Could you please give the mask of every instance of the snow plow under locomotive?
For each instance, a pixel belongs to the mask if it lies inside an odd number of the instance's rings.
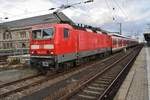
[[[53,71],[55,71],[63,69],[67,66],[74,66],[79,63],[82,62],[82,59],[87,58],[93,56],[97,56],[105,54],[110,54],[115,51],[119,50],[132,46],[136,45],[138,42],[135,40],[123,37],[124,36],[114,35],[110,35],[106,32],[96,28],[86,27],[79,27],[73,26],[69,24],[61,23],[63,24],[46,24],[34,25],[32,28],[32,32],[30,42],[31,65],[41,70],[48,71],[48,70]]]

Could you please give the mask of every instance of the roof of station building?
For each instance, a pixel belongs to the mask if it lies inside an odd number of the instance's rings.
[[[61,21],[57,16],[52,13],[53,14],[49,14],[37,16],[23,19],[16,20],[8,22],[2,23],[1,22],[0,26],[4,26],[10,28],[14,28],[25,27],[34,25],[38,24],[51,23],[60,23]],[[74,22],[63,13],[61,12],[58,13],[58,14],[64,22],[71,22],[69,23],[74,24]]]

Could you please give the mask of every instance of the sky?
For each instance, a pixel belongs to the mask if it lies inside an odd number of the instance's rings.
[[[119,30],[119,23],[122,23],[122,31],[124,35],[132,36],[136,35],[140,35],[142,38],[142,34],[146,25],[146,24],[150,23],[150,0],[94,0],[94,2],[93,3],[85,4],[78,5],[69,9],[64,10],[63,13],[64,13],[75,22],[77,23],[81,23],[90,25],[100,27],[109,31],[118,32]],[[53,7],[58,7],[62,5],[63,4],[72,4],[74,3],[86,1],[87,0],[0,0],[0,22],[4,22],[14,20],[30,17],[35,16],[51,13],[53,12],[48,10],[49,9]],[[10,19],[5,20],[4,17],[8,17]],[[115,20],[112,19],[115,18]]]

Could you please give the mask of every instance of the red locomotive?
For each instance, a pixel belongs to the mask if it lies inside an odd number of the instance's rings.
[[[110,35],[103,31],[97,28],[85,27],[77,27],[67,24],[62,23],[64,24],[48,24],[34,25],[32,28],[32,32],[30,42],[31,66],[32,65],[38,68],[46,70],[53,70],[53,71],[66,67],[68,64],[71,65],[77,64],[86,58],[100,55],[105,54],[110,54],[111,52],[125,48],[129,46],[133,46],[137,44],[137,41],[117,35]]]

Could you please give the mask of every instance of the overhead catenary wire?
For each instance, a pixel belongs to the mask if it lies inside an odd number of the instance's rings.
[[[121,27],[123,22],[119,22],[117,16],[120,16],[119,10],[125,17],[125,20],[127,18],[128,20],[129,16],[123,9],[118,2],[117,2],[113,0],[109,0],[109,4],[112,6],[111,10],[112,8],[113,20],[116,24],[118,24],[120,29],[119,29],[121,33],[122,31]],[[132,27],[132,26],[131,25],[131,27]]]
[[[112,19],[114,16],[113,11],[112,13],[112,9],[109,4],[107,0],[104,0],[106,4],[106,5],[109,10],[111,14]]]
[[[69,8],[73,7],[77,5],[89,3],[94,2],[94,0],[86,0],[88,1],[79,2],[71,4],[65,5],[64,4],[58,7],[54,8],[50,8],[49,10],[57,10],[54,12],[59,12]]]
[[[61,11],[68,8],[73,7],[77,5],[81,4],[85,3],[83,4],[89,3],[95,1],[93,0],[87,0],[85,1],[72,4],[69,5],[69,1],[67,0],[68,4],[66,5],[62,5],[58,7],[54,8],[47,9],[39,10],[31,12],[29,12],[29,11],[24,13],[15,15],[9,14],[11,16],[6,16],[12,19],[17,17],[20,16],[28,15],[29,16],[31,14],[39,13],[40,12],[44,12],[44,11],[48,13],[49,13],[50,10],[61,9],[60,11]],[[25,10],[24,9],[24,11],[25,11]]]
[[[125,9],[121,7],[119,3],[115,0],[112,0],[112,3],[113,1],[120,10],[124,16],[128,19],[129,19],[129,16],[127,12],[125,11],[127,10],[123,10]]]
[[[129,15],[125,9],[121,7],[117,1],[116,0],[112,0],[117,4],[115,5],[119,5],[118,6],[122,12],[127,18],[128,20],[132,18],[129,17]],[[132,27],[130,29],[132,30],[130,30],[133,34],[135,30],[134,27],[135,26],[136,28],[137,24],[138,23],[132,23],[134,24],[130,25]]]
[[[10,19],[11,17],[11,19],[22,16],[27,15],[38,13],[40,12],[44,12],[44,11],[48,13],[49,13],[49,9],[44,9],[46,10],[39,10],[31,12],[28,11],[28,12],[23,13],[15,15],[9,14],[11,16],[6,16]]]

